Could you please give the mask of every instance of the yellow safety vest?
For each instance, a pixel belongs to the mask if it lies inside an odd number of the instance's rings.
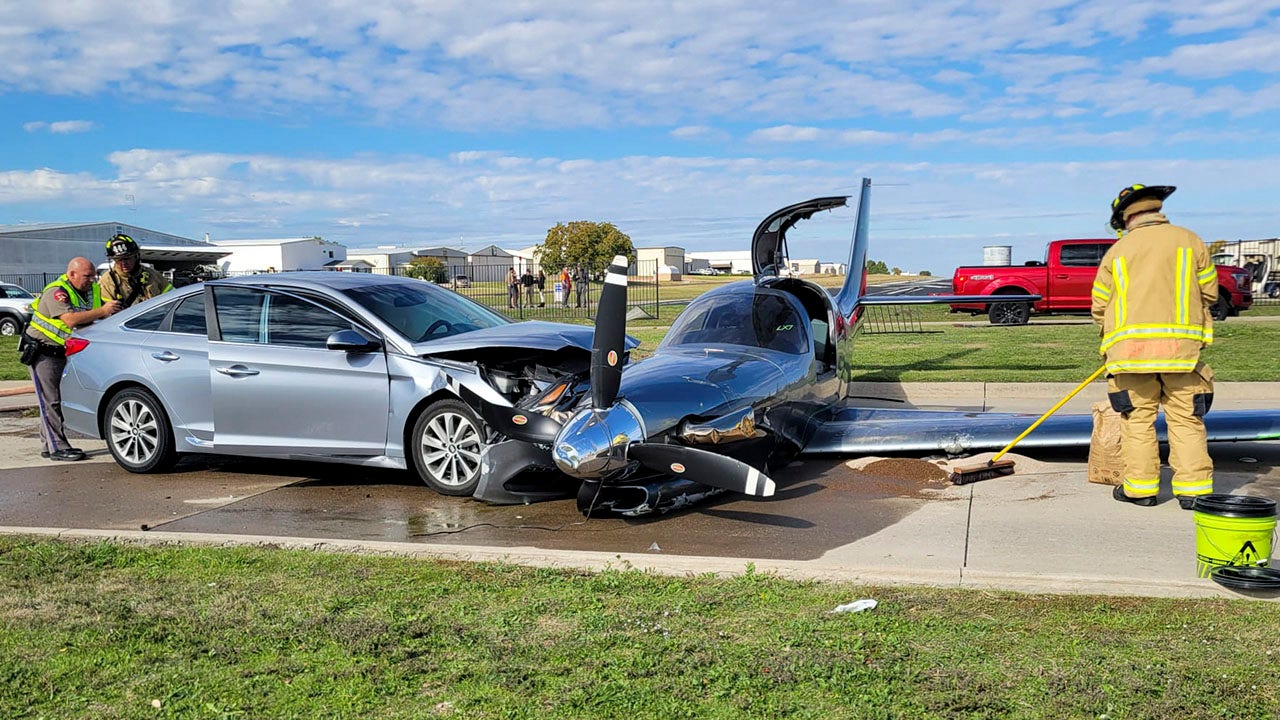
[[[102,307],[100,288],[97,283],[93,283],[91,297],[87,299],[81,297],[64,274],[57,279],[49,283],[31,305],[33,314],[30,325],[48,338],[50,342],[59,346],[65,346],[66,339],[70,337],[73,329],[58,318],[50,318],[39,312],[39,305],[46,292],[55,287],[60,287],[68,292],[73,312],[80,312]]]

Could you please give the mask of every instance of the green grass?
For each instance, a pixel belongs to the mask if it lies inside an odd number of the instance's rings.
[[[1275,718],[1280,712],[1280,645],[1275,635],[1280,607],[1249,601],[1135,599],[876,587],[789,581],[749,572],[736,578],[666,577],[622,569],[598,573],[253,549],[144,548],[0,537],[0,717],[111,718],[615,718]],[[830,614],[829,609],[859,597],[876,598],[880,607],[860,614]]]
[[[1047,322],[1015,327],[992,327],[983,320],[969,325],[941,324],[924,326],[924,333],[863,333],[855,342],[855,354],[864,369],[857,370],[852,379],[860,381],[905,381],[1077,382],[1089,376],[1100,364],[1098,327],[1091,324],[1051,323]],[[1202,358],[1213,367],[1217,381],[1280,381],[1280,367],[1272,356],[1280,347],[1280,321],[1244,322],[1233,320],[1215,324],[1215,343],[1204,351]]]

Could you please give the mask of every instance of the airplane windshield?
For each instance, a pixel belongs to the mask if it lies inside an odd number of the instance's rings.
[[[696,299],[677,320],[663,341],[663,346],[675,346],[721,344],[763,348],[790,354],[806,354],[811,350],[804,328],[806,324],[793,304],[780,294],[758,292],[749,297],[720,295]]]

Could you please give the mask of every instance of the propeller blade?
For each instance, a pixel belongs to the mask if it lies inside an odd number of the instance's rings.
[[[698,483],[758,497],[771,497],[775,491],[775,482],[756,468],[724,455],[678,445],[651,443],[640,443],[629,446],[627,456],[653,471],[687,479]]]
[[[619,254],[611,261],[601,293],[597,311],[590,370],[593,407],[597,409],[604,409],[613,405],[620,385],[622,363],[624,352],[627,294],[627,274],[628,260]]]
[[[497,405],[477,396],[477,403],[483,420],[492,428],[503,435],[516,440],[539,444],[549,444],[554,441],[561,428],[561,424],[552,418],[542,414],[528,411],[519,408]]]

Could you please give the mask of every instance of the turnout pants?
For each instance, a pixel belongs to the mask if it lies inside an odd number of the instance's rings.
[[[57,355],[41,354],[31,367],[33,381],[37,393],[41,420],[40,428],[44,450],[51,453],[70,448],[70,444],[65,436],[61,404],[60,381],[67,362],[65,356]]]
[[[1155,423],[1159,407],[1164,406],[1169,448],[1169,464],[1173,470],[1172,490],[1175,496],[1196,496],[1211,493],[1213,484],[1213,465],[1208,453],[1203,417],[1213,401],[1212,370],[1201,362],[1194,371],[1183,373],[1121,373],[1108,377],[1109,395],[1113,409],[1122,414],[1122,437],[1121,452],[1125,467],[1124,490],[1130,497],[1149,497],[1158,494],[1160,475],[1160,458]]]

